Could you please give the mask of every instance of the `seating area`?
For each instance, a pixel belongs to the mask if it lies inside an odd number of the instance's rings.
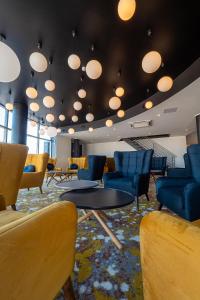
[[[200,46],[198,42],[199,7],[195,1],[184,5],[173,0],[153,1],[126,0],[108,1],[96,0],[52,1],[0,0],[0,300],[196,300],[200,300],[199,269],[200,233],[200,109],[199,102],[200,80]]]

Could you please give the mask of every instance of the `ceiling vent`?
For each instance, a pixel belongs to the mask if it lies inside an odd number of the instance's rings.
[[[143,120],[145,121],[140,121],[134,122],[130,124],[132,128],[144,128],[152,126],[152,121],[150,120]]]
[[[167,114],[168,113],[175,113],[178,109],[179,108],[176,107],[172,108],[164,109],[163,113]]]

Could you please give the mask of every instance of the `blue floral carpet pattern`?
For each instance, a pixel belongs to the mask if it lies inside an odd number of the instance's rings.
[[[74,271],[72,276],[76,299],[85,300],[126,300],[143,299],[142,281],[140,261],[139,238],[139,225],[143,216],[149,212],[156,209],[157,203],[155,200],[154,184],[152,181],[149,193],[150,199],[149,203],[144,196],[140,198],[140,211],[137,213],[135,203],[123,208],[107,211],[105,212],[109,217],[108,225],[113,231],[123,245],[123,250],[118,250],[112,242],[99,223],[94,218],[79,224],[76,245],[76,253]],[[51,203],[59,201],[59,196],[63,191],[52,184],[48,187],[44,186],[44,193],[41,195],[38,188],[34,188],[29,191],[22,189],[19,193],[17,204],[17,209],[26,212],[33,212],[51,204]],[[55,300],[63,300],[62,292]]]

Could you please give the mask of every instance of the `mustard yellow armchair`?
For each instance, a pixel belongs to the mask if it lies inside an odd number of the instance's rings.
[[[152,212],[144,217],[141,223],[140,229],[141,251],[141,259],[143,279],[144,295],[145,300],[196,300],[200,300],[200,283],[199,285],[200,271],[200,220],[190,223],[184,220],[162,212]]]
[[[50,206],[28,215],[19,212],[9,211],[1,211],[0,216],[0,299],[5,300],[39,300],[41,299],[50,300],[54,299],[64,285],[64,291],[65,299],[75,299],[73,293],[70,277],[74,263],[77,216],[76,208],[71,202],[61,202],[55,203]]]
[[[28,151],[28,147],[21,145],[0,143],[0,194],[2,195],[0,199],[4,198],[5,204],[7,206],[12,206],[13,209],[16,209],[15,205],[17,200],[18,191],[20,186],[20,182],[23,172],[23,170]]]
[[[42,194],[42,186],[46,170],[49,157],[48,153],[43,153],[45,154],[28,154],[25,165],[34,165],[36,169],[36,171],[34,172],[23,173],[22,180],[21,179],[20,189],[26,188],[39,187]]]
[[[68,158],[68,167],[67,171],[69,171],[73,173],[77,174],[78,170],[79,169],[83,169],[87,167],[87,157],[72,157]],[[72,164],[76,164],[78,165],[78,169],[70,169],[70,165]]]

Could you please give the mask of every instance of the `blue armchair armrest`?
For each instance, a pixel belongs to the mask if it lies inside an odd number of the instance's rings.
[[[194,179],[192,178],[183,178],[165,177],[161,177],[163,178],[158,178],[156,181],[156,190],[158,194],[158,190],[163,187],[183,187],[190,183],[193,183],[194,181]]]
[[[187,219],[191,221],[195,220],[200,219],[200,184],[194,182],[186,185],[184,189],[184,202],[186,214]]]
[[[191,174],[184,168],[168,168],[167,172],[167,176],[172,177],[179,177],[186,178],[191,176]]]
[[[113,179],[121,177],[121,173],[119,172],[108,172],[110,173],[105,173],[103,177],[103,180],[106,181],[110,179]]]

